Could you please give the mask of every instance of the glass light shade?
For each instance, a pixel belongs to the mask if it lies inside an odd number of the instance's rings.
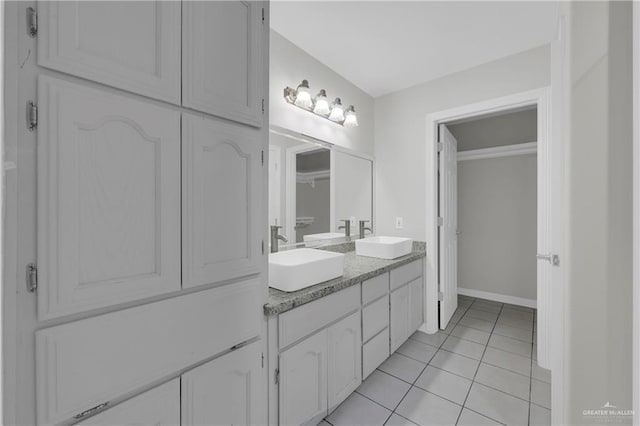
[[[342,101],[338,98],[337,97],[332,106],[331,112],[328,118],[333,121],[338,122],[343,122],[345,118],[344,115],[344,111],[341,102]]]
[[[297,106],[304,108],[310,108],[312,105],[312,101],[307,80],[303,80],[301,84],[297,88],[296,93],[296,98],[294,104]]]
[[[316,97],[315,102],[315,106],[313,112],[316,114],[325,116],[330,113],[330,108],[329,103],[327,99],[325,90],[323,88]]]
[[[357,117],[355,113],[355,110],[353,106],[350,106],[345,113],[345,117],[343,125],[346,127],[354,127],[358,126]]]

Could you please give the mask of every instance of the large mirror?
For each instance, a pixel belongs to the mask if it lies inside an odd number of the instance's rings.
[[[277,225],[282,227],[279,233],[288,240],[280,246],[297,245],[316,245],[345,238],[344,220],[350,220],[350,233],[353,238],[359,235],[359,221],[364,220],[369,221],[367,226],[372,229],[373,205],[373,161],[371,157],[334,146],[330,143],[278,128],[271,128],[269,138],[269,225]]]

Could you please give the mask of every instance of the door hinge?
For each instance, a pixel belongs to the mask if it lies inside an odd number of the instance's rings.
[[[443,226],[444,224],[444,218],[442,217],[437,217],[437,225],[439,226]]]
[[[26,121],[28,130],[33,131],[36,129],[38,122],[38,108],[34,101],[28,101],[26,107]]]
[[[30,292],[35,292],[38,286],[37,266],[34,262],[27,264],[26,271],[26,278],[27,290]]]
[[[37,14],[36,10],[32,7],[28,7],[26,10],[27,15],[27,19],[28,35],[33,38],[37,37],[38,29],[38,21]]]
[[[279,384],[280,380],[280,372],[279,368],[276,368],[274,374],[274,382],[275,384]]]
[[[441,152],[444,148],[444,144],[442,142],[438,142],[436,146],[437,152]]]
[[[266,9],[262,8],[261,17],[263,25],[264,24],[265,18],[265,10]]]
[[[263,115],[265,111],[265,102],[264,97],[261,102],[261,108]]]
[[[438,301],[443,301],[444,299],[444,293],[441,291],[439,291],[438,294]]]
[[[262,240],[261,245],[262,256],[263,255],[265,254],[264,240]]]

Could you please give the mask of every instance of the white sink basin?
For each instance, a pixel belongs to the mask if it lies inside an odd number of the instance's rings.
[[[412,250],[413,241],[411,238],[393,237],[378,236],[357,240],[355,241],[356,251],[356,255],[386,259],[394,259],[409,254]]]
[[[304,242],[308,242],[322,240],[329,240],[344,237],[344,233],[339,233],[329,232],[327,233],[309,234],[303,236],[303,240]]]
[[[298,249],[269,254],[269,286],[282,291],[290,292],[299,290],[343,275],[344,263],[344,254],[306,248]]]

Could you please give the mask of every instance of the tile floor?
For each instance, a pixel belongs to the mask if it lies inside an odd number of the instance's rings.
[[[364,381],[354,393],[323,421],[320,425],[460,425],[550,425],[550,371],[538,367],[536,360],[536,345],[535,310],[481,299],[459,296],[459,306],[447,328],[433,335],[417,332],[386,361]]]

